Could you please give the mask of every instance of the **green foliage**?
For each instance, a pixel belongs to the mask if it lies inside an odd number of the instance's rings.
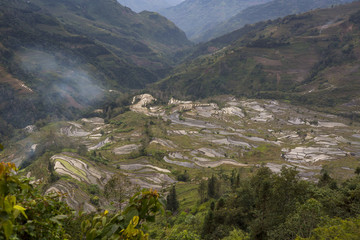
[[[341,187],[335,188],[328,184],[315,184],[300,180],[296,169],[283,167],[279,174],[274,174],[267,168],[261,167],[249,178],[240,180],[238,188],[231,188],[231,192],[222,196],[216,203],[212,202],[203,222],[202,229],[202,237],[205,239],[221,239],[231,235],[230,232],[235,228],[234,239],[262,239],[285,240],[294,239],[297,237],[307,239],[335,239],[333,238],[313,238],[315,230],[321,237],[321,231],[319,227],[327,226],[328,219],[336,217],[341,218],[355,217],[360,215],[360,179],[358,176],[348,180],[341,184]],[[230,176],[228,182],[233,182],[235,178]],[[323,182],[328,182],[329,176],[327,176]],[[354,230],[349,230],[352,235]],[[231,175],[235,176],[234,170]],[[324,179],[323,174],[319,177]],[[355,229],[356,225],[351,225]],[[349,237],[348,239],[358,239]]]
[[[98,185],[96,184],[91,184],[88,186],[88,190],[90,194],[95,195],[99,195],[100,191],[100,189]]]
[[[170,240],[200,240],[200,236],[194,233],[190,232],[186,230],[182,230],[184,231],[178,233],[173,236],[171,236],[167,239]]]
[[[87,147],[83,144],[82,144],[78,147],[77,152],[78,154],[82,156],[86,156],[87,152]]]
[[[98,207],[100,206],[100,200],[98,196],[94,196],[90,198],[90,203]]]
[[[111,177],[111,178],[106,184],[104,188],[104,195],[107,200],[118,210],[121,210],[121,207],[123,203],[129,196],[129,190],[130,184],[127,180],[125,176],[120,174],[116,174]]]
[[[200,182],[198,189],[198,193],[200,198],[200,203],[201,203],[205,202],[207,198],[206,199],[207,194],[206,192],[207,188],[207,184],[205,180],[202,179]]]
[[[187,170],[184,170],[184,172],[180,174],[177,175],[177,179],[178,181],[187,182],[190,180],[190,176]]]
[[[179,203],[177,198],[176,189],[175,185],[174,184],[171,188],[169,193],[166,199],[167,200],[166,205],[166,209],[171,211],[172,212],[176,212],[179,207]]]
[[[4,230],[0,232],[0,239],[63,239],[68,238],[62,225],[65,220],[72,214],[69,208],[65,203],[60,202],[57,194],[43,196],[30,184],[30,180],[15,175],[16,169],[14,164],[7,163],[0,163],[0,210],[1,214],[0,223],[0,228]]]
[[[234,229],[234,230],[230,232],[230,235],[222,239],[223,240],[250,240],[249,236],[241,230],[237,229]]]
[[[331,178],[331,177],[327,171],[326,170],[322,170],[322,174],[319,180],[318,185],[322,187],[327,186],[333,189],[336,189],[337,187],[335,180]]]
[[[305,238],[297,237],[296,240],[325,240],[329,239],[346,240],[356,240],[360,238],[360,218],[343,219],[337,218],[333,218],[335,219],[330,219],[316,228],[312,232],[311,237]]]
[[[205,238],[205,236],[208,236],[212,234],[215,230],[214,228],[216,227],[214,221],[214,213],[212,209],[210,209],[207,214],[204,220],[202,231],[201,235],[202,235],[203,238]]]
[[[159,197],[159,195],[156,191],[148,190],[144,190],[137,193],[132,197],[130,198],[129,203],[122,213],[118,213],[111,217],[107,217],[109,211],[105,211],[102,215],[95,215],[92,220],[86,220],[81,223],[81,227],[84,238],[88,240],[99,239],[119,239],[140,240],[144,240],[148,239],[148,234],[143,233],[142,226],[144,222],[155,222],[155,215],[159,212],[163,212],[164,205]]]
[[[208,199],[209,198],[217,198],[219,196],[220,186],[218,179],[217,180],[216,176],[212,175],[212,177],[208,179],[207,192]]]
[[[237,189],[240,185],[240,173],[238,172],[234,169],[231,174],[230,178],[230,182],[231,186],[233,189]]]
[[[321,221],[324,214],[321,203],[314,199],[309,199],[303,204],[297,206],[296,211],[292,214],[288,216],[284,224],[280,225],[276,231],[270,234],[273,239],[293,239],[297,236],[303,237],[307,237],[311,236],[311,233],[314,228],[316,228]]]

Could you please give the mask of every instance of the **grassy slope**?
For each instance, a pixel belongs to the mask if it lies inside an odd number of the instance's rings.
[[[360,47],[358,43],[359,35],[359,23],[355,20],[359,14],[355,14],[350,21],[349,18],[360,9],[360,3],[355,3],[324,10],[319,10],[299,15],[293,15],[282,19],[254,25],[222,37],[197,48],[197,54],[204,53],[211,53],[188,61],[174,71],[172,75],[157,84],[157,88],[177,96],[207,97],[215,94],[228,93],[244,96],[276,98],[292,100],[303,103],[327,108],[334,111],[334,107],[341,113],[358,111],[356,103],[359,95],[358,66],[358,60]],[[226,43],[233,41],[229,46],[220,49],[222,43]]]

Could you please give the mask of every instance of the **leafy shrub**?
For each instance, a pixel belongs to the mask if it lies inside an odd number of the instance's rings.
[[[183,230],[183,231],[176,234],[172,236],[170,236],[169,240],[199,240],[200,238],[200,236],[196,234],[186,230]]]
[[[359,239],[360,233],[360,218],[358,217],[359,218],[345,219],[345,220],[338,218],[331,219],[326,222],[319,227],[314,229],[310,238],[303,238],[299,237],[295,239],[297,240],[304,240],[327,239],[336,239],[341,240],[354,239]]]
[[[164,212],[164,205],[161,200],[159,194],[154,190],[143,190],[143,191],[136,193],[130,200],[128,205],[123,212],[115,214],[110,219],[107,211],[100,215],[95,215],[92,220],[87,219],[81,223],[81,229],[86,240],[101,239],[119,239],[148,240],[148,234],[145,234],[141,228],[144,222],[155,222],[155,215],[159,212]]]
[[[97,195],[100,193],[100,189],[98,185],[94,184],[92,184],[88,186],[88,190],[90,194]]]
[[[37,189],[30,184],[30,179],[19,177],[16,173],[17,169],[13,163],[0,163],[0,212],[2,217],[0,219],[0,239],[62,239],[67,238],[65,231],[62,226],[62,222],[71,215],[71,209],[64,203],[59,201],[59,194],[54,194],[42,196]]]

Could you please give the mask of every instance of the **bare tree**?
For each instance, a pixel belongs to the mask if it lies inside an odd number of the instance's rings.
[[[104,194],[107,200],[111,202],[111,203],[116,209],[121,211],[121,206],[124,201],[128,198],[129,194],[129,189],[131,185],[131,183],[127,180],[125,175],[120,174],[116,174],[108,181],[104,188]]]

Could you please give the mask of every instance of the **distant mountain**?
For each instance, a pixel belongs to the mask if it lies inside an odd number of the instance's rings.
[[[275,0],[270,2],[250,7],[242,11],[228,20],[219,24],[205,32],[193,40],[197,42],[204,42],[241,28],[246,24],[251,24],[257,22],[271,19],[275,19],[279,17],[283,17],[287,15],[300,13],[319,8],[324,8],[340,4],[352,2],[354,0],[315,0],[317,1],[309,0]]]
[[[156,84],[155,88],[166,92],[170,96],[181,98],[189,97],[193,99],[204,98],[216,95],[229,94],[240,96],[276,99],[281,99],[320,108],[327,111],[352,117],[358,116],[360,119],[360,82],[359,78],[360,72],[360,6],[359,1],[353,3],[327,9],[313,11],[299,15],[291,15],[284,18],[250,25],[197,47],[196,52],[190,59],[176,69],[169,77]]]
[[[133,11],[138,12],[145,11],[143,10],[150,11],[159,11],[160,9],[164,9],[170,7],[175,6],[179,4],[185,0],[118,0],[119,3],[132,9]]]
[[[180,4],[176,6],[161,10],[160,9],[160,13],[172,21],[185,32],[189,39],[196,39],[203,33],[220,23],[230,18],[238,13],[242,10],[248,7],[268,2],[269,0],[186,0]]]
[[[34,122],[39,119],[66,118],[76,115],[107,95],[109,89],[124,91],[143,88],[149,83],[156,81],[166,73],[171,67],[171,61],[168,56],[174,52],[190,45],[184,33],[168,20],[156,13],[144,12],[138,14],[112,0],[65,0],[61,1],[51,0],[35,0],[30,2],[21,0],[2,0],[0,6],[0,138],[2,129],[10,129],[7,124],[17,127],[23,127]]]

